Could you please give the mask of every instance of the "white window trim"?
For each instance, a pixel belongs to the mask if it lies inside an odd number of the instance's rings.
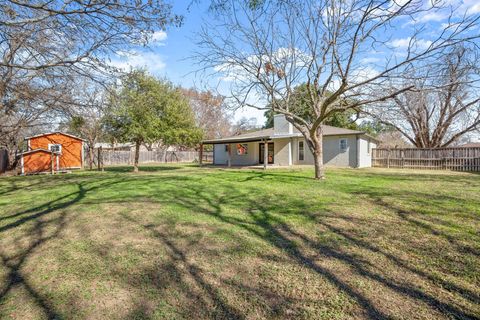
[[[297,149],[297,157],[298,161],[305,161],[305,141],[303,140],[298,140]],[[300,145],[301,141],[303,144],[303,159],[300,159]]]
[[[48,144],[48,150],[51,151],[51,146],[57,145],[61,148],[59,148],[59,152],[57,153],[62,154],[62,145],[60,144]]]
[[[371,153],[371,144],[370,140],[367,140],[367,154],[370,155]]]
[[[348,139],[344,138],[340,138],[339,143],[339,149],[342,151],[346,151],[348,148]],[[345,148],[342,148],[342,141],[345,141]]]

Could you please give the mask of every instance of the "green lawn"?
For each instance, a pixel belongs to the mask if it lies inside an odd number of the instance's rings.
[[[128,173],[129,168],[111,168],[104,172],[79,172],[63,175],[0,178],[0,319],[122,319],[227,318],[252,319],[275,318],[343,319],[352,318],[423,319],[480,318],[480,174],[370,169],[329,169],[327,181],[312,181],[313,170],[225,170],[214,168],[197,168],[193,165],[142,167],[139,174]]]

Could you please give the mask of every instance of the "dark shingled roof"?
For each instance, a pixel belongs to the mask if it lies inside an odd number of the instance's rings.
[[[281,137],[292,137],[301,136],[301,133],[296,132],[291,134],[287,133],[283,134],[274,135],[274,131],[273,127],[268,129],[264,129],[233,136],[218,139],[204,140],[203,143],[217,143],[238,142],[259,141],[265,139],[275,138],[276,136]],[[362,135],[366,132],[360,131],[335,127],[326,125],[322,125],[324,136],[349,135]]]
[[[223,138],[208,140],[203,141],[203,143],[216,143],[229,142],[252,141],[258,141],[266,138],[270,138],[274,134],[274,130],[273,128],[269,128],[267,129],[259,130],[238,135]]]

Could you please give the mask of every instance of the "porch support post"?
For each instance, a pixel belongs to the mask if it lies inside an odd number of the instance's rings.
[[[293,162],[293,157],[292,153],[293,149],[292,146],[293,140],[291,137],[288,142],[288,165],[291,166],[292,166]]]
[[[199,166],[202,166],[203,158],[203,143],[200,143],[199,156]]]
[[[268,157],[268,146],[267,139],[265,139],[264,142],[264,168],[262,169],[266,170],[267,169]]]
[[[228,167],[231,167],[231,145],[229,142],[228,147],[228,157],[227,164],[228,162]]]
[[[51,160],[50,167],[52,176],[54,173],[54,153],[55,152],[51,151]]]

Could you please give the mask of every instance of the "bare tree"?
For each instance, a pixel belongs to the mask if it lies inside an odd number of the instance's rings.
[[[9,169],[13,169],[17,163],[17,154],[22,147],[23,137],[29,133],[37,133],[38,129],[52,129],[51,126],[55,124],[59,109],[63,107],[65,103],[69,101],[69,97],[68,93],[70,89],[72,81],[69,77],[59,77],[41,70],[29,71],[31,70],[16,69],[12,67],[0,67],[0,146],[6,149],[9,154]]]
[[[479,69],[476,65],[478,60],[478,55],[473,52],[462,47],[453,49],[439,64],[430,65],[426,74],[407,75],[403,81],[403,86],[411,85],[413,89],[397,96],[381,108],[372,107],[369,113],[380,121],[393,127],[405,137],[410,143],[419,148],[433,148],[446,147],[454,143],[463,136],[480,128],[480,118]],[[398,90],[395,86],[390,91]]]
[[[394,91],[385,91],[384,87],[407,70],[422,62],[435,60],[442,56],[449,47],[456,45],[474,45],[478,37],[478,16],[446,4],[416,0],[396,1],[384,0],[354,0],[348,1],[326,0],[245,1],[221,0],[212,8],[215,18],[206,22],[198,35],[200,49],[193,55],[204,67],[201,71],[213,75],[222,74],[222,79],[230,84],[231,98],[238,107],[248,106],[283,114],[303,135],[315,159],[315,178],[324,179],[322,140],[322,123],[332,114],[390,99],[411,88],[399,87]],[[306,119],[291,111],[292,98],[296,87],[305,83],[314,117]],[[444,26],[434,35],[421,24],[416,22],[424,16],[431,13],[446,14]],[[401,29],[402,39],[394,39]],[[266,101],[261,106],[259,100]]]
[[[402,134],[396,130],[388,130],[390,131],[385,131],[380,133],[377,138],[380,142],[378,145],[379,148],[405,148],[412,147],[412,145],[406,142]]]
[[[259,125],[257,125],[257,119],[253,117],[249,118],[243,116],[235,122],[235,123],[232,127],[232,131],[233,135],[238,135],[246,133],[257,130],[259,129]]]
[[[86,66],[98,67],[98,65],[107,61],[109,53],[125,50],[129,44],[147,44],[154,32],[171,23],[181,24],[182,18],[171,13],[171,6],[163,0],[137,1],[123,0],[99,0],[95,1],[61,0],[43,0],[37,1],[5,0],[0,8],[0,20],[1,50],[15,56],[14,60],[1,61],[0,66],[32,70],[45,69],[55,67],[75,67],[80,74]],[[29,59],[32,54],[36,59]]]
[[[224,97],[219,95],[216,95],[210,91],[206,91],[202,92],[192,88],[193,89],[186,89],[182,90],[185,96],[189,99],[195,118],[198,127],[202,129],[204,134],[204,139],[212,139],[224,137],[231,134],[231,130],[230,115],[225,104]]]
[[[73,107],[65,109],[65,115],[67,119],[65,126],[68,131],[85,139],[88,148],[89,164],[89,169],[93,169],[95,146],[96,143],[105,136],[103,128],[104,115],[108,107],[110,91],[102,86],[84,79],[83,82],[75,87],[73,97]]]
[[[132,45],[146,45],[154,36],[155,32],[164,29],[167,25],[181,23],[181,17],[172,14],[170,5],[162,0],[145,1],[115,0],[80,1],[74,0],[41,0],[37,1],[3,0],[0,6],[0,142],[12,152],[17,152],[17,145],[11,141],[18,141],[20,132],[55,118],[55,111],[69,104],[68,94],[75,78],[80,76],[103,82],[105,74],[114,71],[108,64],[110,54],[126,50]]]

